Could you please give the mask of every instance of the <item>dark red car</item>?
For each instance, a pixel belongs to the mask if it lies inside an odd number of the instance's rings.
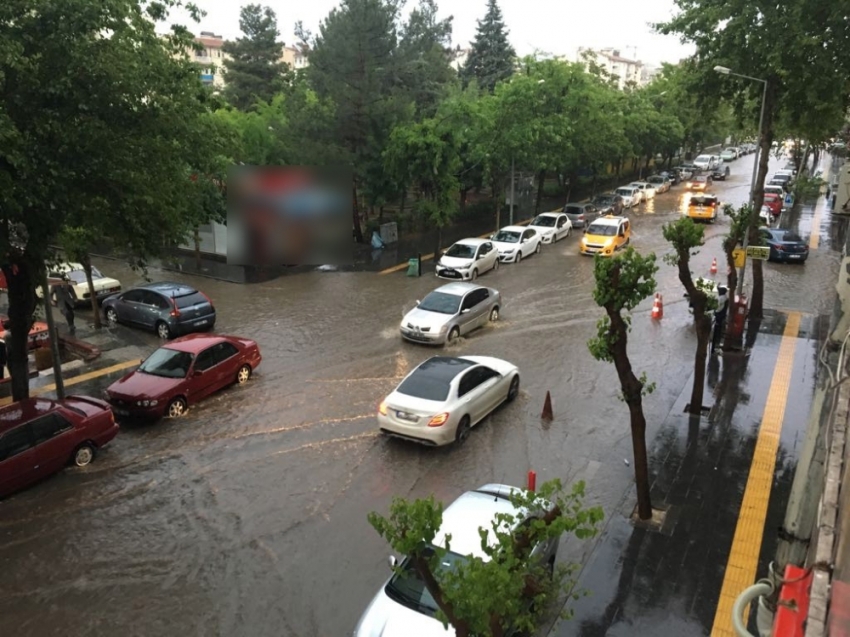
[[[764,203],[763,205],[768,207],[774,217],[779,217],[782,211],[783,203],[782,198],[777,195],[769,193],[764,194]]]
[[[70,463],[81,467],[90,464],[96,451],[115,437],[119,431],[111,409],[105,401],[83,396],[71,396],[57,401],[41,398],[32,398],[0,408],[0,497],[10,494],[57,472]]]
[[[184,414],[190,406],[219,390],[233,384],[245,384],[262,359],[257,343],[253,340],[223,335],[192,334],[175,340],[153,352],[136,370],[109,386],[106,393],[115,414],[121,417],[140,417],[147,418],[178,417]]]

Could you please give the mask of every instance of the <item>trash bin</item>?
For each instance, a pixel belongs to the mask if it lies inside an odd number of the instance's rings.
[[[419,257],[414,257],[409,259],[408,264],[407,276],[412,277],[416,277],[421,276],[420,263]]]

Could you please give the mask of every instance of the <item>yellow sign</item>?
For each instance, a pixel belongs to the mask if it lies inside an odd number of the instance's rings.
[[[744,266],[746,258],[745,251],[741,248],[735,248],[733,251],[733,256],[735,268],[740,268]]]
[[[759,260],[768,260],[770,256],[770,248],[766,246],[747,246],[746,256],[752,259]]]

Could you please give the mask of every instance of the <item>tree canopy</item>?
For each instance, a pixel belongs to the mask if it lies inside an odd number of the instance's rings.
[[[508,39],[508,30],[504,22],[497,0],[488,0],[487,9],[484,18],[478,21],[476,35],[471,45],[471,49],[461,72],[461,76],[465,82],[476,81],[481,88],[491,92],[499,82],[510,78],[515,72],[516,53]]]

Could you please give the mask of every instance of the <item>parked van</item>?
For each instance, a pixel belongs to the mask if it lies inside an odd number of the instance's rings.
[[[713,170],[721,165],[722,161],[719,155],[702,154],[698,156],[693,162],[694,165],[701,170]]]
[[[615,190],[615,194],[620,196],[622,199],[624,208],[630,208],[641,203],[643,195],[640,189],[634,186],[624,186]]]
[[[72,463],[81,467],[90,464],[97,450],[114,438],[118,431],[111,408],[105,401],[83,396],[71,396],[57,401],[41,398],[31,398],[0,408],[0,498],[8,495],[55,473]]]

